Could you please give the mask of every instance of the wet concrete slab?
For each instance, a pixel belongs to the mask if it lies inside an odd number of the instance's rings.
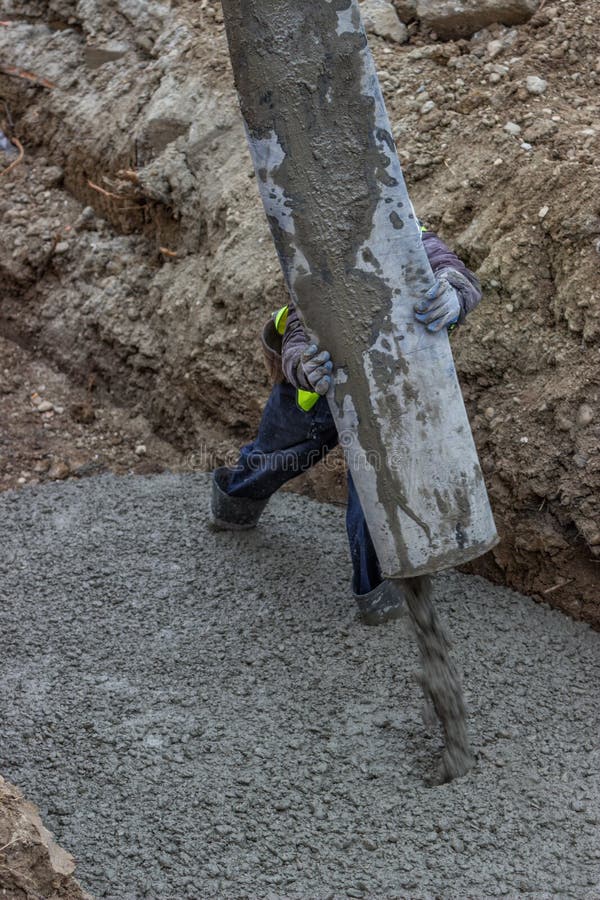
[[[61,844],[76,855],[80,880],[96,897],[122,900],[220,897],[593,898],[600,896],[600,636],[585,626],[509,590],[453,572],[435,578],[435,599],[454,640],[454,653],[462,671],[476,765],[467,777],[439,787],[426,787],[444,746],[439,726],[422,723],[420,691],[414,679],[419,655],[407,619],[373,629],[355,621],[342,509],[285,493],[273,498],[257,531],[241,534],[211,533],[207,521],[209,483],[206,474],[145,478],[101,477],[9,492],[0,498],[1,770],[35,801]]]

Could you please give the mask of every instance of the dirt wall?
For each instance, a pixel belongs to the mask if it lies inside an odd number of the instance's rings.
[[[40,350],[79,379],[92,375],[114,398],[146,415],[163,438],[198,454],[198,466],[216,462],[255,428],[268,389],[256,337],[261,322],[284,296],[282,280],[263,216],[233,91],[220,10],[207,3],[12,1],[2,16],[12,24],[0,26],[0,92],[5,101],[3,130],[20,138],[26,158],[3,179],[0,212],[1,331]],[[485,301],[453,340],[455,358],[502,539],[500,545],[473,568],[598,625],[600,621],[600,410],[600,246],[598,88],[600,81],[593,1],[545,5],[526,26],[490,28],[468,40],[440,42],[420,30],[403,46],[371,38],[409,187],[420,216],[446,239],[480,275]],[[303,487],[331,500],[343,492],[339,457]],[[39,82],[6,72],[7,65],[35,74]]]
[[[82,891],[73,876],[75,865],[73,857],[56,844],[51,833],[43,826],[37,810],[33,804],[23,799],[21,793],[0,776],[0,896],[9,900],[65,900],[93,900],[90,896]]]

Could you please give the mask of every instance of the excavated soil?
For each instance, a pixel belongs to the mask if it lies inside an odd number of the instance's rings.
[[[194,462],[155,435],[149,423],[141,413],[105,402],[97,394],[93,379],[82,385],[76,384],[44,359],[5,339],[0,337],[0,419],[2,426],[0,437],[0,490],[72,477],[88,477],[111,471],[117,474],[150,474],[165,470],[178,471],[187,469]]]
[[[117,0],[95,5],[66,0],[6,0],[0,32],[0,60],[3,130],[21,140],[26,155],[2,180],[0,248],[0,331],[86,386],[91,377],[102,403],[133,410],[192,468],[207,468],[252,434],[268,389],[256,338],[261,322],[284,298],[280,273],[259,202],[233,91],[220,9],[208,3]],[[483,280],[485,301],[454,340],[455,358],[503,541],[472,568],[599,626],[600,611],[595,594],[600,562],[600,309],[597,268],[600,261],[599,104],[600,69],[595,1],[545,3],[528,24],[510,29],[495,25],[467,40],[441,42],[412,28],[410,42],[402,46],[371,38],[408,183],[420,216],[454,246]],[[343,498],[341,463],[338,456],[303,488],[329,499]]]

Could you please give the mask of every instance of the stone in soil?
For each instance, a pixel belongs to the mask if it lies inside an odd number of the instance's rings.
[[[527,21],[534,13],[538,5],[538,0],[417,0],[417,15],[425,26],[434,30],[440,37],[449,38],[467,37],[494,23],[509,25],[519,24]]]
[[[408,38],[408,33],[406,27],[400,20],[397,12],[393,5],[387,0],[363,0],[360,7],[366,30],[386,39],[399,43],[404,43]]]

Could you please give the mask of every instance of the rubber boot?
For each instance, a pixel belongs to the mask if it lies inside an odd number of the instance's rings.
[[[400,583],[395,580],[383,580],[377,587],[368,593],[360,595],[355,593],[354,597],[358,606],[360,619],[367,625],[379,625],[403,616],[406,612],[406,605],[403,591]]]
[[[231,497],[226,493],[225,488],[228,478],[229,471],[227,467],[220,467],[213,471],[212,478],[211,511],[212,516],[211,523],[216,530],[233,530],[238,531],[252,529],[256,526],[269,498],[259,500],[250,498]]]

